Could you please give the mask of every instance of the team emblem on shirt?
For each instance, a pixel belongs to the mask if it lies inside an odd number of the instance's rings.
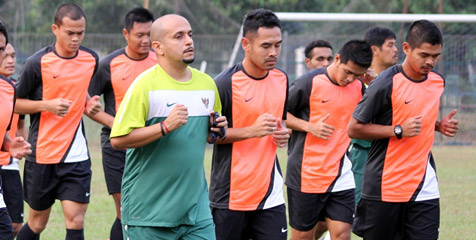
[[[208,109],[209,103],[209,98],[202,98],[204,97],[201,98],[203,105],[204,103],[205,108]]]

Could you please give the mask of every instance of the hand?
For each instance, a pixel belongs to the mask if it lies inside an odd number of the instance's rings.
[[[366,72],[361,78],[362,81],[368,85],[369,83],[377,77],[377,75],[374,70],[373,70],[370,68],[368,68]]]
[[[210,126],[213,126],[209,129],[213,132],[220,133],[220,128],[223,127],[226,129],[228,128],[228,124],[227,119],[225,116],[221,116],[216,119],[217,124],[216,127],[213,127],[214,117],[215,113],[216,112],[212,111],[210,113]]]
[[[441,120],[439,124],[439,132],[446,136],[450,137],[454,137],[456,134],[458,130],[458,120],[456,119],[452,119],[455,114],[456,114],[457,110],[455,108],[451,113]]]
[[[47,103],[46,110],[50,112],[57,116],[64,117],[67,113],[72,102],[73,101],[61,98],[55,98],[57,99],[48,100]]]
[[[328,140],[332,134],[335,128],[331,125],[325,123],[325,121],[329,118],[330,114],[328,112],[328,114],[320,119],[319,119],[317,123],[308,123],[308,131],[306,131],[310,133],[314,136],[325,140]]]
[[[97,114],[100,111],[101,107],[100,100],[99,102],[100,97],[97,95],[94,96],[89,98],[86,103],[85,112],[86,113],[93,116]]]
[[[417,116],[409,119],[401,125],[402,129],[402,136],[406,138],[418,136],[421,130],[421,126],[422,126],[421,122],[422,116]]]
[[[188,111],[186,106],[182,104],[176,104],[176,105],[172,110],[169,115],[164,121],[164,122],[166,126],[169,131],[172,131],[180,127],[188,122]]]
[[[258,138],[273,134],[276,129],[277,123],[276,124],[276,119],[273,115],[266,113],[261,115],[256,119],[256,120],[251,127],[251,131],[254,137]]]
[[[11,156],[14,158],[19,159],[21,159],[32,152],[31,149],[31,145],[27,142],[25,141],[23,137],[15,137],[11,142],[9,151]]]
[[[290,130],[286,128],[285,121],[284,123],[281,119],[277,119],[277,126],[278,126],[277,130],[275,130],[272,136],[275,144],[278,146],[276,147],[282,148],[286,146],[290,137],[289,131]]]

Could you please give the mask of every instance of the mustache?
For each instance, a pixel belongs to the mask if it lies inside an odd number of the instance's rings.
[[[271,61],[277,61],[277,58],[275,57],[269,57],[265,59],[266,62]]]

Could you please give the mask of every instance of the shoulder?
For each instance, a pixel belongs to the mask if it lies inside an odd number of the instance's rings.
[[[97,60],[99,59],[99,58],[96,52],[90,49],[83,46],[80,46],[79,50],[87,53],[88,54],[89,54]]]
[[[376,79],[375,79],[370,83],[369,88],[374,88],[376,87],[381,88],[388,88],[392,86],[393,82],[394,76],[402,72],[401,67],[400,65],[396,65],[387,69],[378,75]]]
[[[118,49],[102,58],[100,61],[100,64],[109,64],[113,59],[117,58],[117,57],[125,54],[124,48],[120,48],[122,49]]]
[[[50,45],[39,50],[32,55],[26,59],[25,64],[27,66],[31,66],[36,65],[40,66],[41,61],[42,57],[49,53],[53,53],[55,51],[53,51],[54,49],[52,45]]]
[[[220,83],[220,82],[229,81],[231,80],[231,78],[234,74],[243,70],[241,64],[235,64],[235,65],[226,69],[215,77],[215,82]]]

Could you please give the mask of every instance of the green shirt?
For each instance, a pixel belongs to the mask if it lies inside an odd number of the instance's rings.
[[[134,129],[152,125],[164,121],[176,104],[182,104],[187,106],[189,116],[186,124],[155,141],[139,148],[132,148],[127,150],[122,186],[122,223],[127,225],[165,227],[174,227],[180,225],[192,225],[199,221],[211,218],[209,207],[208,193],[203,164],[204,155],[209,127],[209,119],[210,111],[220,112],[222,107],[216,86],[212,78],[189,66],[192,76],[188,82],[179,82],[170,77],[160,66],[156,65],[138,76],[128,90],[118,110],[111,132],[111,138],[129,134]]]

